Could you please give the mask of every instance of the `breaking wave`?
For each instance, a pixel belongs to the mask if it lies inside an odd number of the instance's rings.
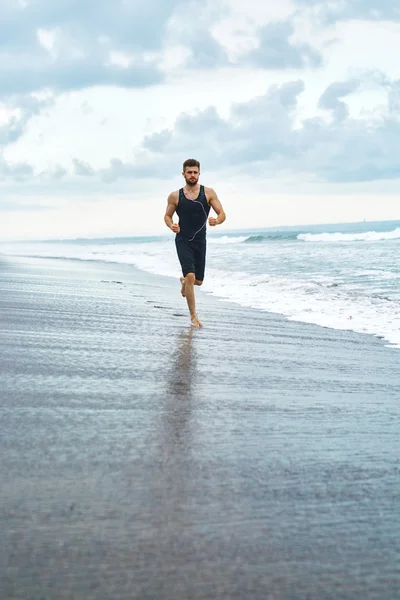
[[[319,233],[317,234],[307,233],[298,234],[297,239],[309,242],[344,242],[367,241],[380,241],[400,239],[400,227],[392,231],[384,232],[373,231],[357,233],[342,233],[338,232],[334,233]]]

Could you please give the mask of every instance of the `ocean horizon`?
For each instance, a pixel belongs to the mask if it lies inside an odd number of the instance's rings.
[[[220,237],[224,235],[230,236],[249,233],[294,232],[300,233],[309,232],[319,232],[323,231],[329,233],[337,231],[350,232],[366,232],[372,230],[387,231],[391,228],[400,228],[400,219],[380,220],[363,220],[357,221],[321,223],[309,223],[297,225],[281,225],[261,227],[231,228],[224,226],[222,232],[218,228],[214,230],[208,228],[208,237]],[[50,243],[55,241],[60,242],[108,241],[113,240],[119,241],[134,240],[144,240],[165,238],[171,235],[166,229],[164,233],[152,233],[145,235],[139,234],[127,235],[117,234],[85,236],[78,236],[68,235],[60,237],[38,237],[26,239],[20,238],[0,240],[1,244],[11,244],[37,242]]]

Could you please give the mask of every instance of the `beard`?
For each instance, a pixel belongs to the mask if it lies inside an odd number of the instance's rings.
[[[193,180],[185,178],[186,184],[189,187],[195,187],[197,185],[198,181],[198,179]]]

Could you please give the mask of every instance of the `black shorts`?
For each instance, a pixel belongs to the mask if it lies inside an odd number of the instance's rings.
[[[178,257],[182,268],[182,273],[184,277],[189,273],[195,273],[195,279],[203,282],[205,270],[206,248],[206,241],[188,241],[177,238],[175,241]]]

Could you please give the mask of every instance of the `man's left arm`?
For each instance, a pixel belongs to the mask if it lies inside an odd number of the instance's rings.
[[[223,208],[221,203],[216,193],[212,188],[208,188],[207,193],[209,205],[211,206],[217,215],[217,218],[211,217],[209,218],[208,222],[210,226],[214,226],[222,224],[226,220],[226,215]]]

